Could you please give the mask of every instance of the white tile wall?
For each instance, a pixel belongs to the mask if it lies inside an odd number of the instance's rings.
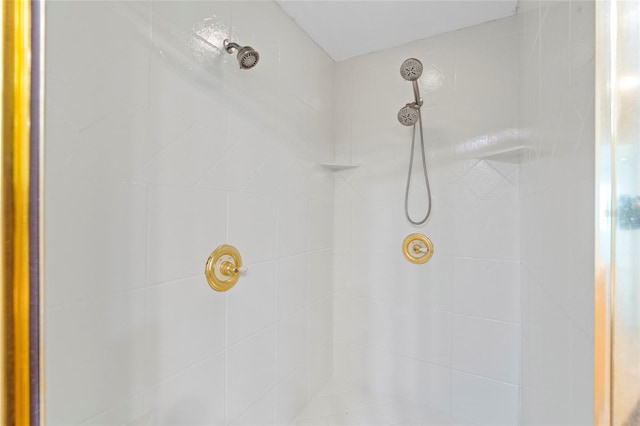
[[[243,339],[252,335],[275,321],[275,294],[276,290],[275,265],[271,262],[264,262],[252,265],[243,278],[243,285],[234,287],[234,291],[227,294],[227,344],[231,345]]]
[[[277,319],[282,319],[298,311],[308,304],[309,294],[309,255],[299,255],[278,260],[277,265],[277,272],[276,305]]]
[[[309,329],[309,310],[305,308],[278,322],[276,328],[276,351],[278,355],[276,363],[276,381],[280,382],[287,378],[290,374],[304,363],[308,361]]]
[[[232,423],[233,425],[254,426],[258,424],[271,425],[275,425],[275,413],[274,409],[275,403],[275,389],[269,392],[249,408]]]
[[[518,424],[518,401],[519,395],[517,386],[511,386],[476,376],[454,371],[452,376],[453,398],[452,410],[455,416],[462,419],[472,419],[476,423],[491,425],[513,425]]]
[[[147,251],[147,281],[152,284],[178,279],[182,277],[197,276],[202,274],[203,259],[206,259],[212,250],[211,241],[226,241],[227,223],[227,194],[221,191],[216,191],[178,187],[157,186],[149,189]],[[199,212],[198,216],[192,213]]]
[[[471,316],[481,317],[518,323],[520,319],[520,288],[517,284],[519,280],[519,263],[464,258],[460,258],[455,260],[454,269],[453,294],[453,306],[454,312]]]
[[[336,128],[336,158],[361,165],[358,169],[342,172],[336,175],[334,221],[334,362],[337,374],[362,386],[397,394],[403,398],[450,413],[459,410],[462,401],[473,400],[488,408],[461,412],[465,421],[485,425],[496,419],[507,424],[518,423],[520,344],[520,308],[518,163],[489,159],[490,149],[478,150],[482,142],[512,145],[518,124],[518,19],[510,18],[359,57],[337,64],[335,70]],[[412,131],[396,123],[396,111],[412,98],[411,86],[400,77],[398,70],[402,61],[410,56],[422,60],[425,70],[419,84],[425,101],[424,114],[427,157],[433,195],[433,216],[424,227],[412,227],[405,219],[402,207]],[[412,265],[401,255],[401,243],[406,235],[418,231],[431,237],[435,247],[433,260],[423,265]],[[455,381],[453,374],[474,373],[473,380]],[[414,199],[422,198],[418,179],[411,194]],[[418,202],[411,205],[412,217],[422,214]]]
[[[402,357],[419,358],[452,374],[443,376],[439,398],[424,392],[423,402],[437,405],[474,424],[587,424],[591,422],[591,390],[593,290],[593,112],[594,7],[592,2],[524,2],[518,17],[486,24],[343,62],[335,67],[335,97],[338,108],[335,123],[336,159],[361,164],[359,169],[343,172],[336,177],[334,245],[334,354],[337,373],[359,383],[379,388],[400,382],[408,395],[417,395],[410,375],[396,383],[388,371],[416,371],[415,362]],[[416,228],[396,225],[404,222],[401,209],[410,133],[397,127],[386,107],[403,105],[412,95],[396,72],[401,61],[412,55],[425,62],[425,75],[421,80],[434,208],[433,218],[420,230],[433,238],[436,254],[430,263],[417,268],[396,255],[402,238]],[[495,150],[522,145],[522,167],[516,157],[490,156]],[[437,335],[438,353],[417,349]],[[422,330],[420,343],[416,343],[414,330]],[[423,316],[423,312],[439,312],[438,316]],[[521,393],[522,414],[517,413]],[[351,324],[347,330],[337,324]]]
[[[310,232],[309,228],[310,220],[310,212],[308,202],[304,199],[284,197],[279,197],[277,208],[279,220],[278,224],[277,241],[277,252],[279,256],[287,256],[302,252],[309,250],[309,238]]]
[[[309,399],[308,394],[308,375],[306,371],[308,369],[308,365],[297,369],[287,378],[278,385],[276,389],[276,425],[288,425],[305,406]]]
[[[146,250],[146,218],[147,191],[145,185],[135,185],[99,180],[90,181],[59,177],[55,183],[64,189],[53,194],[55,201],[48,204],[46,218],[48,240],[56,242],[55,250],[47,251],[47,279],[56,284],[55,291],[47,291],[47,306],[58,306],[144,287],[146,270],[145,260]],[[93,234],[98,223],[105,232],[88,242],[85,236]],[[50,185],[51,191],[56,191],[57,187]]]
[[[249,264],[271,260],[275,258],[277,216],[276,211],[276,198],[270,195],[249,193],[234,193],[229,194],[229,241],[233,241],[242,254],[244,262]]]
[[[585,424],[591,422],[592,297],[593,111],[594,3],[522,1],[519,15],[334,64],[272,1],[47,3],[46,336],[47,424],[288,424],[333,374],[383,394],[394,394],[413,403],[446,412],[472,424]],[[411,131],[396,123],[396,110],[411,99],[411,86],[398,75],[399,63],[413,55],[426,65],[421,86],[434,215],[424,227],[409,226],[402,210]],[[237,245],[250,269],[226,295],[211,291],[201,275],[208,254],[223,242]],[[401,240],[411,232],[427,233],[435,244],[435,257],[426,265],[411,265],[400,255]],[[262,61],[254,71],[239,71],[234,57],[220,50],[222,39],[229,37],[259,49]],[[404,420],[382,406],[331,421]],[[357,164],[361,167],[332,174],[317,165],[332,160]],[[522,161],[490,154],[514,145],[525,145]],[[411,196],[422,197],[416,180]],[[419,215],[420,202],[412,204],[412,215]]]
[[[332,122],[333,61],[273,2],[165,1],[157,2],[52,2],[47,4],[46,122],[46,340],[47,424],[275,424],[292,418],[332,375],[333,174],[316,165],[333,157]],[[227,294],[211,291],[204,278],[203,267],[212,250],[225,242],[238,247],[249,270]],[[235,58],[220,49],[225,37],[254,46],[261,54],[260,64],[252,71],[240,71]]]
[[[49,326],[45,342],[46,348],[47,376],[47,389],[58,389],[47,395],[47,410],[54,424],[82,422],[144,391],[146,383],[147,361],[145,347],[145,320],[144,315],[145,289],[92,299],[84,302],[71,303],[57,308],[52,307],[45,312],[45,321]],[[59,326],[59,333],[69,333],[62,336],[55,334]]]
[[[520,336],[520,330],[518,324],[508,323],[459,315],[454,315],[453,321],[452,354],[452,365],[455,369],[486,377],[503,382],[514,384],[519,384]]]
[[[227,360],[228,364],[227,373],[227,421],[232,421],[241,414],[274,387],[275,367],[275,328],[272,326],[264,330],[230,348],[227,352]]]
[[[192,424],[222,424],[224,420],[224,407],[226,400],[224,381],[225,371],[224,352],[193,366],[183,372],[158,383],[145,392],[145,399],[147,403],[147,416],[146,420],[159,425]],[[212,395],[218,396],[212,399]]]
[[[522,281],[522,373],[521,420],[523,424],[593,424],[593,325],[594,265],[594,179],[595,127],[593,115],[595,55],[595,3],[589,1],[555,2],[521,1],[520,25],[522,29],[520,60],[521,71],[519,119],[521,126],[531,136],[525,141],[529,149],[521,165],[520,178],[520,213]]]
[[[155,354],[148,362],[149,377],[167,378],[223,350],[225,342],[225,329],[218,326],[225,323],[226,308],[224,300],[209,298],[207,289],[198,277],[161,284],[149,287],[146,294],[146,350]],[[204,326],[209,330],[207,339],[194,339],[192,331]]]

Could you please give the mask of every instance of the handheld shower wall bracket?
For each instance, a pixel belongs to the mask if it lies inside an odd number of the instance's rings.
[[[413,126],[417,123],[418,119],[419,110],[419,106],[416,106],[413,102],[400,109],[398,113],[397,117],[400,123],[405,126]]]

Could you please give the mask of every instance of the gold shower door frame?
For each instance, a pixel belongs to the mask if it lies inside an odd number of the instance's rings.
[[[2,36],[2,93],[0,109],[0,123],[2,130],[0,145],[1,164],[0,183],[0,199],[2,210],[0,233],[2,240],[0,256],[0,274],[2,281],[0,296],[0,339],[2,346],[0,353],[0,423],[10,425],[37,425],[41,423],[40,394],[40,361],[40,268],[41,262],[40,245],[41,215],[40,201],[41,175],[40,158],[42,102],[40,94],[42,73],[38,69],[41,63],[41,32],[42,3],[37,0],[3,0],[0,9],[0,17]]]
[[[637,1],[603,0],[596,4],[596,200],[596,268],[594,366],[594,422],[598,425],[640,425],[640,54],[640,5]]]

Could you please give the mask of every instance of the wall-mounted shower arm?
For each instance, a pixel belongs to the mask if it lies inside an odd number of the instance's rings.
[[[243,47],[234,42],[232,42],[227,39],[225,41],[224,39],[223,45],[226,51],[231,54],[232,52],[233,54],[233,49],[237,50],[238,51]]]

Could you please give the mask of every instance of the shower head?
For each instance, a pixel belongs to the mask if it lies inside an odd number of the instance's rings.
[[[416,81],[422,74],[423,70],[423,66],[421,62],[417,59],[413,58],[409,58],[403,62],[400,69],[400,73],[402,77],[406,80],[411,81]]]
[[[251,46],[241,46],[236,43],[232,42],[225,38],[223,45],[226,51],[231,54],[233,49],[238,50],[237,58],[239,65],[240,69],[250,69],[257,65],[260,57],[258,52],[254,50]]]
[[[410,104],[399,110],[397,117],[399,122],[403,125],[407,126],[411,126],[415,125],[419,118],[418,114],[419,114],[418,108]]]

